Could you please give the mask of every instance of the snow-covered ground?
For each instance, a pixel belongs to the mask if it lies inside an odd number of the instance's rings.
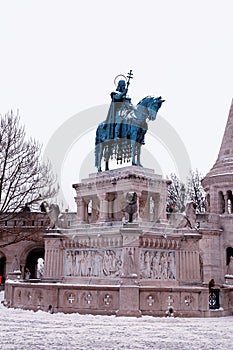
[[[86,349],[90,350],[94,349],[98,349],[102,350],[107,349],[130,349],[134,350],[138,349],[163,350],[167,349],[184,350],[182,349],[197,350],[205,349],[212,350],[229,350],[233,348],[233,317],[204,319],[190,318],[159,318],[149,317],[134,318],[107,316],[99,316],[72,314],[51,314],[41,311],[35,312],[16,309],[7,309],[1,303],[0,310],[0,349],[28,350],[47,349],[45,350],[57,349],[61,350]],[[3,292],[0,292],[0,298],[3,299]]]

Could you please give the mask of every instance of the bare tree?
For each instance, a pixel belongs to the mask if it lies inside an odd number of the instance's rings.
[[[202,176],[197,169],[195,171],[191,171],[187,183],[187,201],[193,202],[196,209],[196,212],[202,212],[206,210],[206,194],[201,184]]]
[[[204,190],[201,184],[202,175],[197,171],[190,171],[190,175],[187,179],[187,184],[182,183],[180,179],[174,174],[170,175],[171,184],[168,187],[168,191],[167,212],[183,212],[187,203],[192,202],[196,211],[197,212],[201,212],[205,211],[206,207],[206,195]]]
[[[171,174],[169,180],[171,180],[171,184],[168,187],[168,192],[167,211],[170,212],[183,212],[185,209],[185,204],[186,192],[185,185],[181,181],[175,174]]]
[[[53,197],[57,192],[56,179],[51,170],[49,162],[46,163],[41,161],[41,147],[38,142],[32,139],[26,140],[25,129],[20,124],[20,119],[18,115],[15,116],[12,111],[0,119],[0,227],[0,231],[4,230],[2,223],[13,218],[21,211],[26,211],[39,205],[44,200]]]

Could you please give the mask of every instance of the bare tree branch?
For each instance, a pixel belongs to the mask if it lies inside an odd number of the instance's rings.
[[[56,178],[53,174],[49,162],[46,163],[41,161],[41,147],[37,141],[31,139],[27,140],[24,127],[20,125],[20,118],[11,111],[1,118],[0,123],[0,232],[4,232],[4,222],[20,212],[25,205],[28,205],[32,208],[39,205],[44,200],[54,197],[57,193],[58,187],[56,184]],[[14,243],[15,237],[12,242]]]
[[[205,211],[206,205],[206,195],[204,190],[201,184],[202,175],[197,171],[190,171],[190,175],[187,179],[187,184],[182,183],[180,179],[174,174],[170,175],[171,184],[168,187],[168,193],[167,212],[182,212],[185,210],[185,206],[187,202],[192,202],[197,212],[201,212]]]
[[[195,171],[191,171],[188,179],[187,186],[187,200],[193,202],[196,208],[197,213],[198,212],[202,212],[206,210],[206,194],[201,184],[201,181],[202,177],[198,170],[196,169]]]
[[[181,181],[175,174],[171,174],[170,177],[171,183],[168,187],[168,192],[167,211],[170,212],[183,212],[185,208],[185,190],[186,192],[185,186]]]

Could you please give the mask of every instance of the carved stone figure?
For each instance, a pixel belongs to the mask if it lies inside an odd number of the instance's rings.
[[[58,220],[60,212],[59,206],[57,204],[53,204],[53,203],[49,205],[45,200],[41,205],[40,207],[42,212],[47,212],[50,219],[50,224],[49,228],[52,229],[56,228],[58,225]]]
[[[65,271],[67,276],[71,276],[72,274],[72,255],[71,251],[67,251],[66,256],[66,271]]]
[[[154,257],[152,259],[152,276],[153,278],[157,278],[159,274],[159,257],[158,252],[155,252]]]
[[[11,267],[11,272],[19,271],[20,269],[20,267],[17,256],[15,254]]]
[[[179,228],[185,228],[187,227],[191,229],[195,228],[197,229],[196,221],[196,217],[195,204],[192,202],[188,202],[185,207],[185,212],[183,213],[175,213],[171,216],[170,217],[169,221],[174,225]]]
[[[229,275],[233,275],[233,255],[232,257],[231,255],[230,260],[228,267],[227,274]]]
[[[81,268],[81,276],[87,276],[87,251],[83,251],[82,253]]]
[[[167,272],[168,264],[167,258],[167,254],[166,252],[162,252],[160,258],[160,264],[159,262],[160,268],[160,278],[164,280],[165,278],[166,280],[168,276]]]
[[[173,252],[169,252],[168,255],[167,259],[168,263],[168,279],[175,279],[176,272],[175,269],[175,263],[174,254]]]
[[[129,222],[133,222],[133,213],[134,215],[137,211],[137,196],[136,192],[128,192],[126,196],[126,200],[127,204],[124,210],[129,216]]]
[[[111,267],[111,263],[110,259],[111,259],[110,255],[110,251],[108,250],[107,250],[104,255],[103,264],[103,271],[106,276],[109,276],[110,274]]]
[[[132,275],[135,274],[135,255],[134,257],[135,253],[134,248],[128,248],[127,251],[127,273],[128,275]]]
[[[143,277],[148,278],[152,277],[151,276],[151,259],[149,251],[146,251],[144,255],[144,262]]]
[[[37,278],[42,278],[44,274],[44,260],[43,258],[39,258],[37,262]]]

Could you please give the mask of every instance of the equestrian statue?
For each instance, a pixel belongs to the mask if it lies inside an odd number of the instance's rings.
[[[99,172],[101,172],[101,161],[103,157],[105,161],[105,171],[109,170],[109,159],[115,159],[122,164],[122,162],[129,162],[132,158],[132,165],[138,166],[142,166],[140,162],[141,146],[145,144],[144,140],[148,127],[147,120],[155,120],[158,111],[164,101],[161,96],[157,97],[148,96],[144,98],[135,106],[131,103],[131,99],[127,95],[129,85],[133,75],[131,69],[127,77],[121,76],[116,76],[115,81],[119,77],[124,77],[118,80],[116,91],[111,93],[111,103],[106,120],[99,124],[96,131],[95,148],[95,164]]]

